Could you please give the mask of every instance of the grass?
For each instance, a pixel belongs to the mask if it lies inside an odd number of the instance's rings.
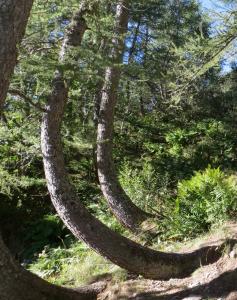
[[[125,281],[127,277],[127,273],[126,271],[111,263],[90,249],[82,243],[78,241],[73,243],[68,249],[60,247],[56,248],[45,248],[38,256],[34,262],[28,267],[29,270],[52,283],[59,285],[73,286],[75,287],[91,283],[103,278],[109,278],[114,283]],[[162,251],[174,252],[191,251],[200,247],[205,244],[208,245],[215,241],[221,241],[232,237],[237,233],[236,229],[236,224],[232,223],[225,223],[218,227],[218,226],[213,227],[210,232],[191,240],[187,240],[185,243],[172,241],[153,245],[153,248]]]
[[[28,267],[29,270],[52,283],[60,285],[73,286],[78,286],[87,284],[99,278],[109,274],[113,282],[123,281],[126,277],[126,271],[114,265],[93,251],[89,249],[80,242],[75,242],[70,248],[66,249],[58,247],[49,249],[45,248],[38,256],[36,260]]]

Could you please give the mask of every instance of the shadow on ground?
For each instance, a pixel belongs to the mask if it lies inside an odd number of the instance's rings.
[[[221,275],[207,284],[201,285],[197,287],[189,289],[184,290],[179,292],[167,295],[162,295],[161,296],[161,292],[147,292],[138,294],[130,299],[137,300],[143,300],[147,299],[152,300],[154,299],[159,300],[180,300],[189,297],[194,299],[215,298],[222,297],[227,297],[231,292],[232,294],[231,298],[227,299],[236,300],[237,298],[237,267],[234,271],[226,272]],[[236,294],[232,292],[236,291]],[[164,294],[163,290],[162,294]]]

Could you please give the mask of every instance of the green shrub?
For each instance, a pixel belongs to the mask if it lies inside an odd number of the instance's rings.
[[[144,161],[141,167],[137,167],[127,162],[122,165],[119,178],[120,182],[123,187],[125,191],[138,206],[145,210],[150,211],[155,207],[157,206],[158,197],[157,174],[149,161]]]
[[[234,180],[234,176],[226,176],[219,168],[213,169],[209,167],[204,172],[196,172],[194,176],[190,179],[181,181],[178,185],[177,198],[176,197],[172,221],[169,228],[173,235],[184,237],[185,236],[192,237],[198,234],[208,231],[212,225],[216,224],[219,222],[229,219],[237,213],[237,189]]]

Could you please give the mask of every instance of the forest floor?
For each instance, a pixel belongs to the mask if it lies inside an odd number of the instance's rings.
[[[217,262],[206,266],[202,266],[191,275],[190,277],[182,279],[171,279],[168,281],[158,281],[139,279],[139,278],[116,284],[108,281],[107,288],[98,296],[98,300],[124,300],[128,299],[139,300],[147,299],[166,300],[184,300],[218,299],[237,300],[237,224],[233,223],[228,223],[220,229],[214,231],[208,235],[199,239],[194,242],[185,244],[177,251],[183,253],[195,250],[202,247],[222,244],[228,239],[236,239],[236,245],[232,248],[226,246],[222,256]]]

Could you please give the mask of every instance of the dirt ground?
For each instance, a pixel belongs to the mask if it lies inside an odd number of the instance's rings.
[[[104,292],[99,295],[98,300],[126,300],[130,299],[137,300],[153,299],[160,300],[199,300],[204,299],[233,300],[237,300],[237,224],[233,223],[229,223],[220,230],[217,230],[209,235],[196,241],[192,244],[185,244],[178,252],[182,253],[195,250],[204,246],[213,245],[219,245],[223,243],[228,239],[236,239],[236,245],[232,248],[227,246],[221,258],[216,262],[206,266],[202,266],[197,270],[190,277],[182,279],[171,279],[168,281],[158,281],[139,279],[126,281],[122,283],[115,284],[109,283]]]

